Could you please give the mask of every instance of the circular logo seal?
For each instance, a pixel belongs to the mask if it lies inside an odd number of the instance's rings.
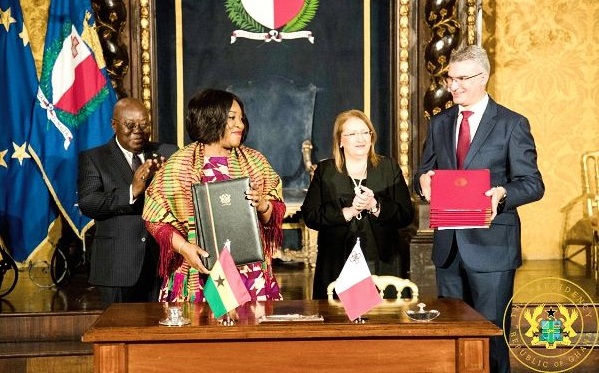
[[[503,322],[504,336],[512,354],[521,364],[537,372],[566,372],[578,366],[590,355],[599,337],[599,319],[597,307],[590,296],[579,286],[574,282],[558,277],[546,277],[532,280],[515,292],[511,300],[511,313],[505,312]],[[514,303],[514,299],[519,299],[519,293],[525,289],[527,293],[535,294],[524,302]]]

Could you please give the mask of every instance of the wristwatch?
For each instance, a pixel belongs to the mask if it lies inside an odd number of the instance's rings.
[[[498,202],[498,205],[502,205],[505,204],[507,196],[507,189],[504,194]]]

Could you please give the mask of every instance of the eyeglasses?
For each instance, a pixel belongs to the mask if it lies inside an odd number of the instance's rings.
[[[445,77],[444,81],[446,86],[449,87],[454,82],[456,82],[459,86],[463,86],[464,82],[473,78],[479,76],[483,74],[483,72],[480,72],[480,73],[470,76],[451,77],[449,76]]]
[[[369,131],[362,131],[360,132],[354,132],[346,134],[342,134],[342,136],[344,136],[346,138],[354,139],[358,137],[358,136],[363,137],[371,136],[373,132]]]
[[[136,128],[138,128],[142,131],[144,132],[148,132],[150,130],[151,126],[146,120],[137,122],[128,120],[126,121],[113,120],[113,121],[118,123],[125,127],[126,131],[129,133],[133,132]]]

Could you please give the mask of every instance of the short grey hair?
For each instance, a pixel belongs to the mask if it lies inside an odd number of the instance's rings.
[[[488,75],[490,72],[490,64],[489,59],[487,53],[485,49],[477,45],[466,45],[468,46],[461,47],[453,51],[450,56],[449,64],[456,62],[460,62],[470,60],[472,60],[485,70]]]

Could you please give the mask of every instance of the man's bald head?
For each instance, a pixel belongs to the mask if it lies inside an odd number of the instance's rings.
[[[148,111],[144,104],[139,100],[135,98],[127,97],[119,100],[115,105],[113,111],[113,118],[116,119],[121,118],[124,112],[132,111],[143,112],[147,116]]]
[[[114,106],[113,113],[112,126],[116,135],[119,144],[127,150],[137,154],[141,152],[149,140],[149,136],[151,132],[151,125],[149,121],[149,112],[143,103],[137,99],[128,97],[119,100]]]

